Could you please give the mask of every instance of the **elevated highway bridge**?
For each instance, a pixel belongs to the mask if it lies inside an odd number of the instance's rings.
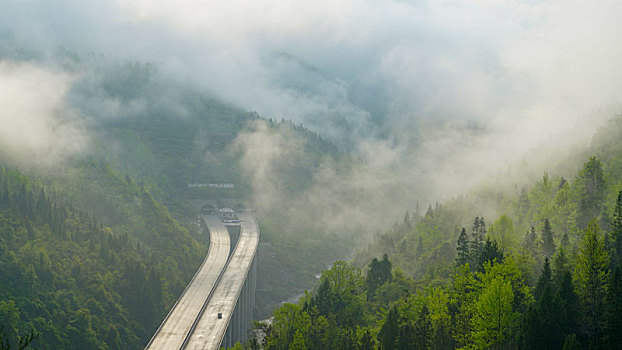
[[[236,214],[240,220],[240,235],[231,252],[231,242],[226,226],[217,214],[201,214],[201,219],[210,232],[210,245],[206,258],[180,297],[146,346],[150,350],[191,349],[201,349],[210,350],[233,346],[237,341],[244,342],[252,322],[255,298],[256,278],[256,254],[259,241],[259,229],[254,215],[245,210]]]

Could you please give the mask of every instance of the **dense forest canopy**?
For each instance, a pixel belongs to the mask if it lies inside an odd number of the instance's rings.
[[[138,185],[130,178],[116,179],[108,172],[109,180],[119,180],[115,188],[109,187],[109,194],[123,197],[117,203],[133,207],[132,213],[144,219],[139,224],[127,222],[125,228],[137,235],[130,236],[127,231],[114,231],[89,213],[64,204],[57,199],[61,194],[57,192],[48,193],[42,185],[15,171],[0,167],[0,223],[2,227],[0,239],[0,259],[2,339],[10,344],[18,344],[18,338],[31,329],[39,334],[33,343],[40,349],[98,349],[140,347],[173,303],[200,262],[205,251],[190,235],[187,228],[180,225],[162,204],[156,201],[145,188]],[[150,238],[139,240],[141,231]]]

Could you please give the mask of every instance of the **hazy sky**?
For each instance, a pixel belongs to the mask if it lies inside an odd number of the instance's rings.
[[[103,53],[109,57],[155,62],[164,73],[192,82],[230,102],[267,117],[298,120],[336,143],[375,158],[369,168],[391,169],[398,176],[431,174],[449,184],[459,173],[471,183],[479,178],[473,174],[507,164],[551,137],[577,126],[581,118],[597,116],[591,112],[619,107],[622,82],[622,26],[618,15],[622,13],[622,1],[606,0],[588,2],[576,0],[516,0],[362,1],[240,0],[218,1],[200,0],[57,0],[3,0],[0,4],[0,38],[10,37],[21,45],[52,52],[61,46],[80,53]],[[63,72],[61,81],[72,81]]]

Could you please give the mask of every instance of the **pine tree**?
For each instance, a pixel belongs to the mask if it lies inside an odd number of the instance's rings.
[[[578,309],[578,299],[570,271],[565,271],[562,275],[557,288],[559,292],[560,301],[562,306],[561,312],[557,320],[560,326],[560,332],[563,334],[570,334],[577,331],[579,314]]]
[[[562,341],[564,336],[559,329],[558,319],[561,308],[561,302],[553,283],[552,275],[548,258],[545,258],[545,263],[540,277],[535,290],[536,304],[531,306],[524,320],[523,333],[523,347],[526,349],[553,349],[558,348]]]
[[[317,308],[321,315],[327,315],[331,314],[334,310],[334,297],[330,287],[330,281],[326,278],[320,285],[317,292],[315,296],[312,300],[312,305]]]
[[[470,255],[477,263],[477,260],[480,255],[484,245],[484,240],[486,236],[486,227],[485,223],[484,218],[475,217],[473,226],[472,227],[472,236],[473,238],[471,242],[471,251]]]
[[[579,177],[581,186],[580,191],[580,197],[578,211],[577,222],[580,228],[585,228],[592,218],[596,218],[600,215],[605,193],[605,184],[601,161],[596,156],[592,156],[581,171]]]
[[[568,322],[575,317],[572,315],[564,315],[564,306],[563,302],[568,301],[570,305],[574,301],[568,300],[567,291],[562,298],[559,292],[559,287],[554,281],[552,273],[549,264],[548,258],[545,258],[545,263],[542,274],[538,283],[538,286],[541,292],[539,292],[538,311],[541,317],[542,334],[544,338],[539,347],[542,349],[549,349],[558,348],[563,341],[566,334],[572,330],[571,325],[563,322]],[[568,270],[565,270],[567,280],[571,282],[571,276]],[[568,319],[560,321],[560,315],[563,315]],[[563,286],[566,288],[570,288],[572,293],[573,286]]]
[[[546,287],[550,287],[552,280],[552,274],[548,257],[546,257],[542,271],[534,292],[534,295],[537,301],[539,301]]]
[[[574,277],[576,284],[582,307],[583,323],[585,327],[585,332],[590,346],[595,346],[602,331],[602,326],[605,294],[607,281],[607,269],[609,260],[600,233],[600,229],[596,219],[591,219],[585,231],[582,244],[577,259]]]
[[[532,225],[530,230],[526,235],[525,239],[527,247],[529,251],[535,254],[536,252],[537,247],[536,242],[536,231],[534,225],[533,227]]]
[[[533,218],[539,221],[545,219],[551,215],[552,202],[554,193],[553,189],[553,185],[549,177],[548,173],[544,172],[542,180],[537,182],[534,187],[532,191],[532,203],[534,204],[532,208]]]
[[[457,256],[456,261],[457,265],[462,265],[468,262],[470,257],[469,254],[469,243],[466,231],[464,227],[463,227],[457,241]]]
[[[497,243],[495,240],[486,239],[485,243],[478,258],[478,262],[477,265],[480,272],[484,272],[484,264],[489,262],[494,263],[501,263],[504,257],[503,252],[499,250]]]
[[[377,258],[373,258],[369,265],[370,268],[368,272],[366,280],[367,290],[368,294],[367,295],[368,300],[373,300],[375,296],[376,289],[387,281],[391,279],[392,275],[391,274],[392,265],[388,258],[388,255],[385,253],[381,262]]]
[[[566,272],[571,272],[570,268],[570,264],[568,258],[566,254],[566,251],[562,246],[554,257],[552,262],[553,264],[552,271],[553,269],[553,278],[558,287],[560,283],[562,275]]]
[[[549,220],[545,218],[544,223],[544,227],[542,232],[542,236],[543,252],[546,257],[552,257],[555,252],[555,245],[553,239],[553,234]]]

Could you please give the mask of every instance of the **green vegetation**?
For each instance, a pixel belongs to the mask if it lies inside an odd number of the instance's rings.
[[[287,121],[275,122],[241,110],[199,92],[199,88],[172,79],[162,74],[153,64],[138,62],[121,62],[98,55],[79,55],[63,49],[49,57],[59,70],[75,73],[75,81],[66,97],[66,104],[80,116],[80,129],[89,141],[86,149],[69,157],[55,167],[19,172],[10,168],[15,165],[2,158],[1,191],[10,199],[0,213],[0,307],[7,316],[0,319],[4,339],[15,347],[28,331],[33,330],[41,335],[32,343],[38,348],[142,348],[154,332],[205,256],[208,238],[196,224],[197,208],[192,205],[192,199],[221,198],[253,198],[252,168],[245,172],[241,164],[244,151],[237,142],[239,134],[255,132],[254,127],[261,125],[270,133],[295,145],[292,152],[274,161],[274,177],[278,176],[278,192],[293,198],[312,185],[314,173],[325,159],[346,159],[336,148],[311,131]],[[262,242],[259,253],[271,258],[259,265],[260,292],[257,300],[268,314],[271,306],[300,292],[300,286],[312,286],[316,274],[343,252],[345,244],[338,243],[325,250],[326,242],[335,240],[315,222],[294,224],[276,207],[261,214]],[[47,204],[55,214],[38,217],[38,209],[16,205],[19,196]],[[234,189],[188,188],[193,183],[235,183]],[[29,52],[28,60],[38,60],[48,55],[41,52]],[[77,343],[80,332],[93,343]],[[74,331],[75,325],[87,328]]]
[[[420,284],[404,275],[400,270],[391,272],[389,260],[385,265],[374,258],[366,274],[340,260],[322,274],[321,281],[315,292],[306,294],[297,305],[286,304],[276,311],[271,324],[265,327],[266,334],[265,349],[541,349],[567,349],[570,345],[582,348],[614,348],[620,333],[620,268],[609,278],[607,263],[621,263],[609,261],[597,223],[593,219],[586,229],[574,267],[561,248],[554,258],[554,270],[546,257],[535,287],[529,285],[524,272],[524,260],[519,256],[484,258],[480,255],[482,271],[473,271],[468,262],[457,265],[446,283],[436,286]],[[390,276],[382,276],[387,265]],[[378,280],[385,281],[377,287]]]
[[[47,193],[41,185],[16,171],[0,167],[0,286],[0,317],[4,343],[16,346],[27,341],[40,349],[121,349],[142,347],[174,302],[201,261],[205,252],[170,215],[164,206],[153,199],[147,190],[135,185],[129,177],[126,183],[108,187],[110,196],[126,199],[115,201],[127,206],[131,201],[135,213],[143,218],[142,227],[122,226],[133,232],[144,231],[145,239],[140,241],[123,231],[112,230],[92,215],[51,199],[63,196],[58,192]],[[34,340],[23,334],[28,329],[39,334]]]
[[[67,104],[85,117],[84,128],[90,142],[88,150],[47,171],[23,174],[5,165],[0,170],[0,346],[7,348],[34,346],[44,349],[118,349],[143,348],[206,254],[207,239],[193,223],[197,213],[189,199],[261,195],[267,184],[272,202],[259,210],[261,231],[258,302],[265,310],[315,282],[315,273],[353,248],[350,232],[329,232],[319,219],[324,212],[298,212],[309,208],[287,204],[307,201],[320,173],[326,182],[350,176],[357,163],[313,132],[291,122],[266,120],[201,94],[196,88],[166,78],[152,64],[115,62],[98,56],[83,57],[63,50],[56,59],[60,69],[76,73],[77,80],[67,97]],[[265,349],[496,349],[611,348],[622,340],[622,117],[616,117],[595,135],[591,146],[554,165],[536,181],[486,185],[470,193],[411,212],[355,256],[351,265],[340,260],[322,274],[314,290],[303,295],[298,305],[286,304],[274,313],[274,322],[266,328]],[[271,159],[264,183],[256,183],[254,168],[248,169],[242,142],[257,131],[287,151]],[[234,190],[188,188],[189,183],[235,183]],[[342,204],[365,200],[360,191],[331,194],[345,197]],[[326,212],[343,210],[339,204],[328,203]],[[245,147],[260,147],[265,139]],[[251,340],[250,348],[257,348],[257,340]],[[321,202],[324,192],[312,199]]]
[[[265,349],[566,349],[609,349],[619,346],[622,323],[621,245],[622,233],[622,117],[617,117],[595,135],[587,158],[571,181],[544,173],[540,180],[529,186],[487,187],[441,204],[430,205],[424,214],[409,214],[355,257],[353,266],[340,261],[322,274],[319,285],[300,299],[298,305],[285,305],[275,312],[272,324],[264,327],[267,335]],[[392,258],[379,261],[375,257],[385,252]],[[482,213],[497,219],[490,224],[482,217]],[[558,164],[555,169],[577,168],[567,164]],[[363,271],[354,266],[368,266]]]

